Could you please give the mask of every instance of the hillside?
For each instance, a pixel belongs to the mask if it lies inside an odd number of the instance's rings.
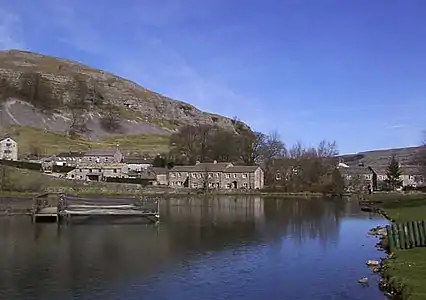
[[[350,166],[357,165],[362,163],[366,166],[384,166],[388,165],[390,160],[393,155],[395,155],[399,161],[401,165],[412,165],[416,164],[416,156],[423,147],[419,146],[420,147],[415,147],[399,148],[380,150],[376,150],[361,152],[356,154],[342,155],[341,157],[344,162]]]
[[[182,125],[189,124],[215,124],[220,127],[233,130],[235,121],[222,116],[201,111],[192,105],[169,98],[144,88],[135,83],[112,74],[69,60],[47,56],[31,52],[16,50],[0,51],[0,134],[5,133],[16,134],[16,128],[25,131],[27,127],[38,129],[37,133],[74,134],[80,144],[84,141],[99,142],[123,135],[168,135]]]

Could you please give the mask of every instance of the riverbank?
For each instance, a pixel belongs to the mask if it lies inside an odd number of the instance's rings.
[[[417,300],[426,299],[426,247],[419,247],[417,248],[400,250],[400,249],[393,250],[382,263],[382,272],[383,278],[388,290],[393,290],[403,299]],[[394,194],[385,196],[383,195],[374,197],[370,197],[370,200],[376,199],[376,201],[381,201],[381,208],[388,218],[396,222],[403,222],[421,220],[426,219],[426,198],[425,194]]]
[[[199,190],[184,188],[175,189],[167,186],[143,186],[138,184],[103,182],[90,182],[65,179],[47,175],[36,171],[16,168],[5,166],[5,176],[1,182],[0,195],[7,196],[12,196],[35,195],[48,192],[51,193],[59,193],[85,195],[104,195],[108,196],[121,195],[142,195],[151,196],[151,195],[168,197],[169,196],[177,197],[181,196],[196,195],[206,196],[211,195],[233,195],[237,196],[246,195],[254,195],[270,197],[291,198],[323,198],[325,195],[321,193],[303,192],[295,193],[284,192],[270,188],[263,190]]]

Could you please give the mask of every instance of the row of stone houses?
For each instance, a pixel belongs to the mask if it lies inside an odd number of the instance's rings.
[[[144,179],[155,185],[167,185],[174,188],[191,188],[198,189],[202,188],[229,189],[261,189],[264,185],[264,177],[263,170],[257,166],[235,166],[230,163],[197,163],[196,165],[176,166],[169,170],[166,168],[158,168],[150,166],[139,171],[132,168],[132,164],[120,163],[81,163],[77,165],[75,169],[66,174],[66,178],[70,179],[79,180],[102,181],[108,178],[137,178]]]
[[[168,185],[167,169],[163,168],[148,167],[148,168],[140,172],[135,172],[125,163],[83,163],[76,166],[76,168],[66,174],[67,179],[90,181],[103,181],[108,179],[106,178],[136,178],[143,179],[154,185]]]
[[[346,183],[346,185],[350,187],[355,185],[362,188],[367,188],[369,187],[373,190],[380,190],[387,178],[386,172],[387,166],[365,166],[361,165],[349,166],[341,162],[338,167]],[[417,166],[409,165],[405,166],[400,166],[402,186],[404,187],[408,186],[415,187],[423,186],[425,184],[425,180]]]
[[[127,164],[130,169],[139,172],[152,166],[153,160],[147,157],[135,156],[124,156],[122,152],[117,148],[109,148],[105,149],[93,149],[86,152],[78,152],[74,151],[66,152],[62,152],[52,156],[42,159],[42,163],[46,165],[68,166],[73,167],[83,164],[100,164],[123,163]]]
[[[264,171],[258,166],[235,166],[231,163],[228,162],[222,163],[215,162],[211,163],[197,163],[191,166],[174,166],[169,172],[169,186],[173,187],[204,188],[227,189],[260,189],[264,187]]]
[[[2,136],[4,137],[0,137],[0,160],[18,160],[18,145],[16,141],[14,140],[9,136]]]

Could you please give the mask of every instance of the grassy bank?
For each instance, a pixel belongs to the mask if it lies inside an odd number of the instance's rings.
[[[168,152],[169,142],[169,136],[165,135],[116,135],[110,136],[98,141],[90,141],[77,137],[73,137],[64,133],[47,132],[43,130],[35,128],[15,125],[10,127],[6,130],[1,131],[0,134],[10,134],[12,138],[16,140],[19,146],[18,150],[20,156],[37,153],[40,155],[51,155],[59,152],[76,151],[84,151],[90,148],[101,148],[116,147],[117,143],[122,148],[131,152],[150,153],[154,154]]]
[[[426,299],[426,248],[415,248],[406,250],[396,250],[385,263],[384,270],[384,276],[390,283],[394,287],[398,290],[403,291],[404,299],[417,300]],[[426,195],[422,194],[415,194],[411,195],[394,195],[385,197],[381,197],[382,205],[383,209],[389,217],[397,222],[420,220],[426,219]]]

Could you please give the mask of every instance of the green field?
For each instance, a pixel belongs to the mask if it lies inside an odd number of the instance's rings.
[[[385,275],[390,277],[396,286],[404,286],[406,291],[411,295],[403,299],[417,300],[426,299],[426,248],[416,248],[412,249],[395,251],[393,257],[388,262],[385,271]],[[421,220],[426,220],[426,194],[418,194],[416,195],[399,195],[399,197],[389,197],[383,201],[383,207],[389,217],[398,222]]]
[[[41,156],[48,156],[59,152],[78,151],[84,151],[90,148],[104,148],[115,147],[118,143],[123,151],[154,154],[161,153],[167,153],[169,148],[169,135],[116,135],[107,137],[99,141],[90,141],[77,137],[73,137],[64,133],[59,133],[47,132],[43,130],[35,128],[22,126],[10,126],[7,131],[3,130],[0,134],[10,134],[12,138],[17,141],[18,145],[19,156],[22,157],[29,154],[37,154]]]

